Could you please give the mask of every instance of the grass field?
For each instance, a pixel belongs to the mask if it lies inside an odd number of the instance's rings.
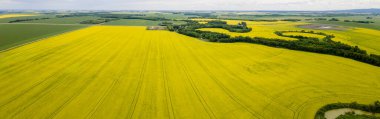
[[[148,17],[157,17],[169,19],[187,19],[189,17],[195,17],[192,15],[185,15],[182,13],[175,14],[166,12],[152,12],[154,11],[144,12],[141,11],[137,12],[130,12],[132,11],[128,12],[124,11],[122,12],[110,12],[113,14],[143,14]]]
[[[104,25],[111,25],[132,26],[157,26],[163,21],[154,21],[150,20],[134,19],[120,19],[122,20],[118,20],[105,23]],[[183,24],[187,22],[179,21],[171,21],[175,24]]]
[[[9,48],[36,40],[47,37],[51,36],[65,32],[85,27],[86,26],[72,25],[51,25],[31,24],[0,24],[0,50],[8,49]]]
[[[83,21],[90,20],[94,20],[99,18],[101,17],[89,16],[83,16],[81,17],[74,17],[58,18],[54,18],[42,20],[37,20],[22,22],[23,23],[41,23],[58,24],[78,24]]]
[[[118,20],[106,23],[103,25],[118,25],[133,26],[157,26],[162,22],[158,21],[145,20],[137,19],[120,19],[122,20]]]
[[[97,26],[87,28],[56,36],[8,51],[0,53],[0,96],[0,113],[3,119],[18,118],[60,118],[64,119],[73,118],[142,118],[146,119],[155,118],[260,118],[311,119],[319,108],[329,103],[356,101],[363,104],[368,104],[380,98],[380,73],[380,68],[348,59],[332,56],[268,47],[260,45],[239,43],[227,44],[206,42],[172,32],[164,31],[147,31],[145,27]]]

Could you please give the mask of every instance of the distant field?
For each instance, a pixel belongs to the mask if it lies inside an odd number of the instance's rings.
[[[59,24],[78,24],[82,21],[91,20],[97,19],[100,17],[88,16],[84,16],[82,17],[71,17],[59,18],[55,18],[43,20],[36,20],[32,21],[20,22],[21,23],[42,23]]]
[[[104,25],[113,25],[130,26],[157,26],[163,21],[154,21],[150,20],[134,19],[120,19],[122,20],[118,20],[110,22],[105,23]],[[175,24],[183,24],[187,22],[179,21],[171,21]]]
[[[37,15],[29,14],[0,14],[0,19],[5,18],[11,18],[20,17],[31,16],[35,16]]]
[[[368,28],[371,29],[380,30],[380,19],[377,23],[369,24],[358,23],[346,22],[340,21],[340,22],[324,21],[310,22],[312,23],[327,24],[332,24],[345,26],[356,27]]]
[[[277,22],[255,22],[247,21],[247,25],[252,28],[252,31],[247,33],[242,33],[230,32],[227,30],[222,29],[218,28],[203,28],[198,30],[209,31],[211,31],[228,34],[232,36],[245,36],[256,37],[275,38],[287,40],[296,40],[298,39],[279,36],[278,36],[274,33],[277,29],[275,28],[280,27],[286,27],[292,25],[296,25],[300,23],[295,23]],[[233,24],[235,25],[242,21],[234,20],[224,20],[229,24]],[[274,26],[276,27],[267,27],[269,26]],[[287,29],[290,30],[292,29]],[[276,24],[277,26],[275,26]]]
[[[158,24],[162,22],[158,21],[145,20],[137,19],[120,19],[122,20],[118,20],[106,23],[103,25],[118,25],[133,26],[155,26],[160,25]]]
[[[191,16],[193,15],[185,15],[181,13],[177,14],[170,13],[160,12],[112,12],[112,14],[143,14],[148,17],[156,17],[170,19],[186,19]]]
[[[0,19],[0,23],[8,23],[10,21],[20,19],[27,19],[42,18],[52,18],[56,16],[54,15],[46,15],[40,14],[36,16],[24,16],[9,18],[4,18]]]
[[[179,14],[165,13],[154,13],[152,14],[147,14],[147,16],[152,17],[163,17],[169,19],[187,19],[189,16],[183,14]]]
[[[329,24],[333,24],[345,26],[356,27],[368,28],[371,29],[380,30],[380,16],[372,16],[373,19],[366,19],[367,16],[353,16],[349,17],[335,17],[333,18],[337,18],[341,21],[322,21],[312,22],[312,23]],[[344,22],[344,20],[357,20],[368,21],[372,21],[376,23],[364,24],[366,23],[358,23],[348,22]],[[330,18],[332,18],[331,16]]]
[[[203,118],[226,118],[295,119],[312,119],[319,108],[329,103],[357,101],[362,104],[367,104],[379,99],[380,68],[353,60],[332,56],[268,47],[260,45],[241,43],[226,44],[205,42],[169,31],[147,31],[145,27],[96,26],[83,29],[53,37],[8,51],[0,53],[0,95],[0,113],[2,119],[25,118],[55,118],[60,119],[83,118],[105,118],[109,119],[124,118],[141,118],[145,119],[160,118],[196,119]]]
[[[288,17],[286,14],[278,15],[280,16],[266,15],[261,15],[257,16],[253,15],[246,15],[238,16],[238,14],[234,14],[230,16],[228,16],[222,15],[217,18],[226,18],[252,20],[272,20],[291,19],[299,19],[304,21],[305,22],[315,23],[324,24],[333,24],[346,26],[357,27],[368,28],[373,29],[380,30],[380,16],[367,15],[347,16],[328,16],[330,17],[322,16],[307,17],[305,16],[295,16],[291,14]],[[337,18],[341,21],[305,21],[305,19],[313,19],[316,18],[324,18],[329,19],[333,18]],[[348,22],[344,22],[344,20],[353,20],[372,21],[376,23],[367,24],[359,23]],[[365,19],[369,16],[373,18],[374,19]]]
[[[234,36],[242,36],[259,37],[274,38],[278,38],[286,40],[296,40],[290,38],[277,36],[274,32],[276,31],[289,30],[312,30],[318,32],[323,32],[329,34],[333,34],[337,37],[332,40],[338,41],[355,46],[356,45],[363,49],[368,51],[368,52],[376,54],[380,54],[380,30],[369,29],[365,28],[351,27],[345,30],[320,30],[300,28],[296,27],[299,25],[304,25],[310,23],[300,22],[262,22],[246,21],[248,26],[252,28],[252,32],[246,33],[236,33],[227,31],[227,30],[215,28],[204,28],[199,30],[211,31],[229,34],[229,35]],[[242,21],[239,20],[225,20],[229,24],[236,24]],[[310,36],[310,34],[305,34],[306,36]],[[211,20],[213,19],[208,19]]]
[[[82,28],[85,26],[65,25],[46,25],[20,24],[0,24],[0,50],[2,50],[19,45],[30,42],[36,40],[65,32],[77,29]]]

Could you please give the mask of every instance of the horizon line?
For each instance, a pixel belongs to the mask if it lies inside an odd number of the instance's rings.
[[[379,10],[380,12],[380,8],[362,8],[358,9],[337,9],[331,10],[333,9],[319,10],[221,10],[223,9],[217,10],[179,10],[169,10],[161,9],[163,10],[156,9],[158,10],[150,9],[151,10],[147,9],[0,9],[0,11],[11,11],[13,10],[18,11],[22,10],[25,11],[29,10],[34,11],[235,11],[254,12],[320,12],[337,11],[356,10]]]

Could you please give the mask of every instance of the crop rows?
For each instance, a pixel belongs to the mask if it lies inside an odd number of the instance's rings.
[[[302,119],[313,118],[315,113],[321,106],[339,101],[344,102],[357,101],[361,103],[369,103],[379,99],[380,69],[374,66],[339,57],[273,48],[259,45],[239,43],[229,44],[210,43],[167,31],[149,31],[142,27],[100,26],[93,26],[87,28],[53,37],[0,53],[0,114],[4,119],[11,118],[139,118],[147,119],[152,118],[255,118],[297,118]]]

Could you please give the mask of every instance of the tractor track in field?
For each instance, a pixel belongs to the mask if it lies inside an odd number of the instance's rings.
[[[262,115],[261,115],[256,112],[249,109],[249,107],[245,106],[239,99],[232,95],[234,94],[221,82],[217,79],[214,75],[207,67],[208,66],[201,62],[200,59],[195,55],[193,51],[195,50],[190,47],[186,47],[190,50],[188,50],[194,58],[197,63],[201,66],[204,71],[206,71],[209,76],[223,91],[231,99],[236,103],[242,107],[247,111],[253,116],[257,118],[263,118]],[[215,62],[218,60],[211,60]],[[210,58],[210,57],[206,55],[206,57]],[[186,43],[181,43],[184,44]],[[220,68],[223,69],[225,68]],[[222,64],[221,62],[220,64]],[[218,66],[217,64],[216,66]]]
[[[37,102],[39,100],[44,97],[44,96],[48,94],[53,90],[57,88],[59,88],[57,87],[63,84],[61,82],[65,80],[68,76],[67,75],[57,76],[59,77],[52,75],[52,77],[56,77],[61,80],[56,80],[52,82],[50,82],[48,86],[47,86],[38,93],[37,93],[32,97],[36,97],[34,98],[25,104],[17,108],[20,110],[18,110],[12,114],[11,113],[11,118],[16,118],[16,116],[22,112],[26,111],[24,110],[26,109]],[[58,84],[55,86],[53,85]]]
[[[20,109],[17,113],[16,111],[16,114],[21,112],[25,109],[33,104],[39,100],[37,99],[39,99],[46,95],[47,94],[49,93],[44,90],[42,90],[41,93],[43,92],[47,92],[42,94],[46,94],[44,95],[39,96],[36,100],[33,101],[21,110]],[[48,77],[54,77],[54,74],[56,74],[60,72],[58,71],[54,73]],[[76,59],[70,59],[70,57],[65,57],[71,60],[75,61]],[[48,89],[50,93],[52,89],[48,88],[50,89],[45,88],[47,91]],[[21,93],[20,96],[26,94],[27,92],[23,93]],[[83,45],[76,45],[77,48]],[[93,50],[88,50],[87,54],[88,53],[92,51]],[[55,87],[56,88],[61,85],[63,84],[60,84]],[[51,83],[50,85],[57,84],[55,83]],[[46,81],[49,79],[51,78],[46,78]],[[68,61],[66,60],[60,60],[63,61]],[[69,81],[72,82],[76,80],[71,80],[73,81]],[[38,85],[42,84],[43,83],[39,83]],[[33,86],[33,88],[36,87],[38,86]],[[30,90],[32,89],[28,90],[28,93]],[[77,58],[78,59],[81,59],[79,58],[81,57]],[[59,80],[55,81],[56,82]],[[63,80],[62,78],[61,80]],[[38,94],[40,94],[39,92]],[[85,53],[86,55],[86,52]],[[84,62],[83,63],[84,65]]]
[[[119,84],[120,77],[115,78],[112,82],[111,86],[109,86],[105,92],[101,97],[100,99],[95,106],[92,111],[87,114],[86,118],[93,118],[93,116],[94,116],[97,111],[98,113],[99,107],[100,105],[104,103],[105,98],[109,96],[110,94],[111,96],[111,90],[115,88],[117,84]],[[116,53],[111,56],[107,61],[107,62],[111,62],[111,60],[118,59],[116,58],[121,56],[123,55],[119,55],[122,53],[124,46],[128,44],[128,43],[132,41],[130,40],[126,40],[129,42],[125,42],[121,45],[120,45],[118,49],[115,49]],[[112,39],[111,37],[110,39]]]
[[[219,69],[223,69],[230,73],[226,73],[235,78],[231,78],[233,79],[240,79],[236,81],[238,81],[252,89],[255,90],[263,96],[267,97],[267,98],[272,101],[268,104],[272,103],[276,103],[275,99],[274,97],[267,95],[263,92],[266,92],[262,89],[260,89],[252,85],[248,85],[251,83],[249,83],[236,74],[235,73],[235,72],[230,70],[227,68],[223,68],[223,66],[219,66],[222,67]],[[218,66],[224,64],[219,62],[215,58],[211,57],[209,57],[209,55],[206,56],[212,59],[213,63],[220,64],[215,66]],[[285,108],[288,109],[294,113],[296,113],[293,110],[288,107],[281,104],[277,104],[279,103],[276,104],[280,105]],[[275,56],[271,57],[266,59],[269,59],[275,57]],[[216,49],[217,51],[218,49],[214,47],[210,47]],[[249,57],[247,58],[252,60],[252,58]],[[237,52],[233,53],[230,54],[232,54],[239,53]],[[260,113],[259,115],[263,118],[263,117]],[[283,50],[282,52],[279,54],[283,54]],[[245,56],[241,53],[238,54],[242,54],[240,55]],[[262,109],[266,109],[265,107]],[[218,50],[220,51],[222,50]],[[221,52],[217,52],[219,53]],[[236,54],[235,56],[237,56]],[[278,56],[277,54],[276,56]],[[216,63],[217,61],[218,63]]]
[[[9,103],[10,103],[17,99],[21,96],[27,93],[33,89],[34,88],[38,86],[48,80],[50,78],[46,78],[46,79],[37,83],[36,83],[29,88],[23,91],[17,95],[13,97],[8,101],[6,101],[6,103],[0,105],[0,108],[8,104]],[[53,74],[58,73],[61,71],[57,71],[54,73],[52,73],[52,75],[48,76],[51,77],[54,75]],[[66,61],[71,59],[68,57],[64,57],[68,59],[64,60],[60,60],[62,61]],[[75,48],[79,48],[80,47],[79,45]],[[88,51],[91,52],[91,50]],[[20,85],[22,84],[21,82]],[[16,87],[18,87],[17,85]]]
[[[115,78],[112,82],[111,87],[110,85],[102,96],[101,95],[100,101],[97,102],[95,108],[94,106],[93,110],[88,113],[86,117],[87,118],[91,119],[95,117],[94,116],[99,109],[99,106],[103,104],[106,97],[107,97],[112,94],[110,93],[114,87],[115,88],[119,83],[119,79],[121,78]]]
[[[379,98],[377,88],[379,75],[375,73],[380,69],[362,64],[326,56],[310,56],[311,54],[288,50],[274,50],[270,48],[240,44],[230,45],[197,42],[196,39],[181,35],[175,35],[166,31],[151,31],[156,33],[149,33],[143,27],[135,28],[108,27],[98,26],[104,28],[96,28],[51,39],[45,42],[30,45],[6,52],[0,52],[0,62],[6,62],[0,65],[0,93],[3,97],[0,101],[0,112],[5,118],[129,118],[211,118],[289,118],[293,119],[312,118],[316,108],[325,104],[336,101],[366,101]]]
[[[202,105],[204,109],[210,118],[216,118],[215,114],[214,113],[209,106],[202,95],[200,94],[199,90],[196,85],[195,85],[193,80],[189,73],[188,69],[186,68],[188,68],[185,63],[183,63],[184,61],[180,57],[178,53],[176,53],[178,58],[180,59],[178,60],[181,60],[179,64],[182,66],[182,70],[184,71],[186,78],[190,84],[190,85],[192,89],[196,95],[198,99]],[[172,43],[174,42],[170,42],[171,45],[175,51],[178,51],[177,47]],[[170,39],[171,41],[173,40],[171,39]]]
[[[0,105],[0,108],[17,99],[21,96],[27,93],[36,87],[45,82],[49,80],[47,79],[51,79],[49,78],[55,76],[53,75],[58,73],[61,71],[56,71],[55,73],[51,73],[53,74],[51,75],[46,78],[45,79],[45,80],[38,82],[40,83],[35,83],[35,85],[33,85],[29,88],[23,91],[14,97],[11,98],[9,102],[8,100],[7,103]],[[60,60],[62,61],[66,61],[71,58],[67,58],[67,60]],[[22,84],[21,82],[20,85]],[[17,85],[16,87],[18,87]]]
[[[158,48],[158,52],[160,53],[160,57],[162,72],[162,77],[164,81],[164,85],[165,91],[166,102],[168,106],[168,110],[167,110],[169,114],[169,119],[173,119],[177,118],[175,116],[174,109],[172,101],[172,97],[170,91],[169,81],[167,73],[167,69],[164,67],[166,66],[165,57],[164,46],[158,46],[161,48]],[[162,45],[164,44],[163,42]]]
[[[81,86],[78,91],[73,94],[68,100],[64,101],[64,103],[62,104],[47,117],[50,118],[50,119],[55,117],[60,111],[64,109],[65,105],[66,106],[82,93],[85,89],[87,89],[88,86],[93,83],[97,76],[101,72],[102,68],[103,67],[108,63],[103,63],[100,68],[99,67],[96,71],[96,73],[93,73],[92,78],[91,78],[86,81],[85,81],[84,85]],[[103,46],[99,47],[92,47],[96,49],[96,51],[90,50],[89,51],[89,52],[93,52],[95,53],[97,51],[101,51],[102,47],[104,47],[108,45],[107,43],[110,43],[110,41],[108,41],[105,43],[101,45]],[[91,58],[96,58],[94,57],[98,55],[91,55]],[[85,64],[89,62],[87,62],[82,62],[82,64]]]
[[[260,93],[263,92],[262,90],[255,87],[251,85],[247,85],[250,84],[245,81],[240,77],[235,74],[233,74],[235,73],[227,68],[222,68],[224,67],[220,66],[221,68],[219,69],[223,69],[231,73],[227,73],[229,74],[236,78],[237,79],[239,79],[239,81],[251,88],[258,91],[259,93],[263,94],[264,97],[264,93]],[[295,116],[296,112],[292,109],[282,104],[278,104],[278,103],[276,104],[280,105],[285,108],[288,109],[294,113]],[[213,62],[211,63],[215,63],[219,61],[215,59],[216,58],[211,57],[208,55],[205,56],[214,60],[212,60]],[[269,97],[267,98],[273,101],[271,103],[276,103],[275,100],[277,98],[271,97],[266,96]],[[214,47],[210,47],[219,51],[220,51],[222,51]],[[217,66],[221,65],[223,63],[218,63],[220,65],[214,65]],[[279,54],[283,54],[284,51],[283,51]],[[275,56],[268,58],[267,59],[273,58]],[[240,54],[242,53],[239,52],[235,52]],[[248,59],[251,59],[249,56]],[[267,106],[271,104],[269,103],[269,104]],[[263,116],[261,115],[260,115],[261,117]],[[217,52],[219,53],[221,52]],[[234,54],[233,52],[232,54]],[[278,56],[277,54],[276,56]]]
[[[259,93],[263,95],[261,96],[265,96],[269,99],[274,103],[275,103],[275,98],[271,96],[265,95],[267,94],[262,92],[266,92],[264,90],[256,87],[252,85],[249,85],[250,83],[246,81],[232,71],[227,68],[223,68],[223,66],[219,66],[222,68],[219,69],[223,69],[227,71],[228,72],[229,72],[228,74],[235,78],[231,78],[233,79],[239,79],[238,81],[242,82],[242,84],[246,85],[252,89],[257,91]],[[284,51],[281,51],[280,53],[274,56],[267,58],[264,59],[266,60],[271,59],[275,57],[284,53]],[[241,54],[239,55],[245,56],[245,55],[237,51],[233,53],[230,53],[236,56],[237,56],[236,53]],[[213,62],[217,62],[219,61],[214,58],[207,55],[207,57],[211,58]],[[217,48],[213,47],[210,48],[212,48],[219,51],[223,51]],[[278,105],[282,105],[281,106],[288,109],[291,110],[291,109],[281,104]],[[249,60],[247,61],[252,60],[254,60],[250,57],[246,57]],[[220,64],[215,66],[218,66],[220,65],[224,63],[217,63],[215,64]],[[221,52],[217,52],[220,53],[222,56]]]
[[[265,111],[270,104],[271,106],[271,102],[272,103],[277,103],[275,102],[276,98],[271,97],[267,97],[272,100],[269,104],[266,104],[268,105],[264,107],[264,109]],[[298,110],[295,110],[281,104],[278,104],[277,102],[278,105],[282,105],[283,107],[288,109],[293,112],[293,115],[296,115],[297,111]],[[310,85],[314,88],[318,88],[317,87],[306,82],[301,82],[306,85]],[[232,75],[236,78],[241,79],[241,78],[235,75],[235,74],[229,73]],[[215,60],[211,60],[217,62],[217,60],[213,59],[215,58],[209,57],[207,54],[206,56]],[[334,94],[333,92],[326,90],[325,91],[329,93]],[[231,72],[230,70],[226,69],[227,70],[229,71],[227,72]],[[211,47],[217,50],[219,50],[213,47]],[[282,51],[281,54],[283,53]],[[274,57],[269,57],[272,58]],[[248,83],[243,83],[246,84]],[[283,91],[286,92],[288,91]],[[220,62],[219,64],[221,64]],[[223,69],[225,69],[224,67]],[[259,90],[258,92],[260,92]]]
[[[4,69],[6,69],[5,72],[7,74],[12,72],[10,71],[14,71],[16,69],[27,69],[27,68],[32,66],[29,65],[20,65],[16,67],[15,66],[11,66],[14,68],[7,67],[0,69],[0,70],[4,71]],[[62,49],[63,47],[67,47],[69,43],[70,45],[75,44],[73,43],[75,42],[71,42],[66,44],[62,46],[53,47],[55,48],[53,49]],[[37,59],[40,61],[48,59],[48,57],[38,57],[41,59]],[[32,56],[34,57],[31,57],[25,60],[27,61],[35,59],[36,59],[36,56]],[[48,54],[51,54],[55,52],[59,52],[57,51],[53,51],[55,50],[49,52],[51,53]],[[82,43],[86,40],[80,40],[79,43]],[[75,48],[79,48],[82,46],[76,45],[78,46],[74,47]],[[16,54],[22,56],[24,56],[22,55],[26,53],[22,53],[20,54]],[[91,35],[91,34],[87,35],[82,37],[92,36]],[[51,49],[45,49],[44,51],[53,50]],[[78,44],[78,42],[75,43],[76,44]],[[91,43],[94,44],[96,43]],[[64,61],[66,60],[61,60]],[[35,61],[37,60],[33,60]],[[0,88],[2,88],[1,86]]]
[[[149,40],[148,42],[149,42],[147,46],[146,45],[147,52],[144,54],[146,54],[144,58],[144,63],[143,61],[142,67],[140,73],[137,89],[135,95],[133,97],[132,104],[131,102],[130,110],[128,114],[128,118],[131,119],[132,119],[135,112],[135,108],[136,108],[138,101],[139,103],[140,93],[143,85],[145,72],[147,68],[148,58],[149,60],[151,52],[150,50],[151,42],[153,41]]]
[[[134,56],[139,54],[141,53],[137,52],[138,50],[139,52],[138,48],[139,50],[139,46],[142,44],[141,41],[139,45],[133,45],[135,46],[133,51],[135,51],[137,51],[132,53],[131,57],[132,56]],[[132,64],[134,58],[130,58],[132,59],[128,64],[128,65],[125,65],[125,67],[129,66],[131,64]],[[123,106],[124,105],[128,105],[126,103],[128,102],[124,101],[123,101],[121,105]],[[120,109],[117,114],[117,115],[121,115],[122,113],[122,112]],[[121,73],[119,76],[119,77],[123,74],[125,73]],[[128,97],[128,95],[124,95],[126,96],[122,96],[124,97]],[[123,72],[125,72],[124,70]]]

